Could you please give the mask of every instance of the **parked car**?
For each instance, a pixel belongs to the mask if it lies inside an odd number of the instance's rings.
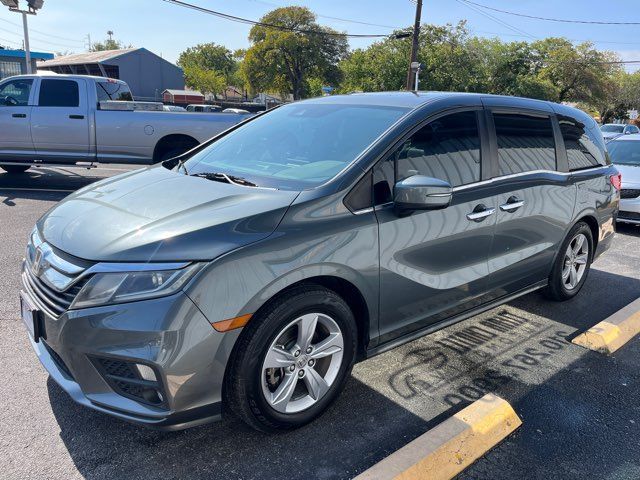
[[[187,111],[186,108],[180,106],[174,105],[164,105],[163,107],[164,111],[177,112],[185,112]]]
[[[620,176],[608,160],[602,135],[589,115],[570,107],[536,100],[468,94],[399,92],[325,97],[284,105],[252,118],[182,156],[145,169],[102,180],[75,192],[45,214],[32,231],[23,268],[22,316],[37,354],[48,372],[74,400],[86,406],[135,423],[177,429],[217,419],[228,408],[253,427],[265,431],[296,428],[318,417],[338,396],[355,361],[375,355],[540,288],[560,302],[576,296],[584,284],[592,261],[611,245],[619,199]]]
[[[604,137],[606,141],[610,140],[617,137],[621,135],[634,134],[640,133],[640,129],[635,125],[615,124],[605,124],[600,127]]]
[[[622,183],[620,209],[617,219],[620,222],[636,224],[640,224],[640,134],[631,134],[619,137],[609,142],[607,146],[611,159],[613,163],[622,175]]]
[[[0,81],[0,168],[12,173],[24,172],[33,164],[72,164],[82,162],[151,164],[183,153],[246,118],[241,115],[222,114],[202,115],[171,115],[162,110],[162,104],[150,102],[134,102],[128,86],[124,81],[90,76],[48,74],[11,77]]]
[[[223,110],[222,113],[230,113],[243,114],[247,114],[251,113],[247,110],[238,108],[227,108]]]
[[[215,105],[201,104],[191,104],[186,107],[187,112],[197,112],[202,113],[202,112],[206,113],[211,112],[219,112],[221,109],[221,107]]]

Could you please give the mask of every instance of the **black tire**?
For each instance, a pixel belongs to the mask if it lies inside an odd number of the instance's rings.
[[[172,145],[164,151],[159,154],[156,163],[162,162],[178,156],[194,148],[199,144],[195,141],[192,142],[188,141],[181,141],[173,145]]]
[[[543,292],[547,298],[556,301],[566,301],[578,294],[587,279],[594,252],[594,245],[593,236],[590,228],[585,222],[578,222],[570,231],[561,245],[548,280],[548,285]],[[565,253],[568,249],[569,245],[578,234],[582,234],[586,237],[588,244],[588,257],[585,270],[580,280],[574,288],[570,289],[567,288],[562,278],[562,273],[565,260]]]
[[[20,174],[26,172],[30,167],[30,165],[0,165],[0,168],[11,174]]]
[[[357,328],[353,314],[344,300],[334,292],[318,285],[301,285],[290,290],[273,300],[254,316],[239,338],[229,363],[225,380],[225,404],[238,416],[251,427],[264,432],[295,429],[308,423],[320,416],[335,399],[343,388],[354,363],[357,344]],[[344,346],[342,361],[335,379],[325,394],[311,406],[297,413],[283,413],[276,411],[269,403],[262,392],[262,365],[268,349],[285,327],[300,316],[310,312],[326,314],[331,317],[339,327],[343,336]]]

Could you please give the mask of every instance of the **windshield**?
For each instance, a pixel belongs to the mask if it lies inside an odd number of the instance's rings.
[[[381,134],[407,112],[407,108],[360,105],[294,103],[277,108],[259,117],[225,136],[200,152],[193,155],[186,163],[189,174],[206,173],[222,173],[244,178],[260,186],[282,189],[300,190],[320,185],[333,177],[355,159]]]
[[[624,129],[624,125],[607,124],[602,126],[601,127],[601,131],[604,132],[619,133],[623,133]]]
[[[616,164],[623,165],[640,166],[640,141],[626,140],[624,141],[613,141],[608,144],[607,148],[613,163]]]

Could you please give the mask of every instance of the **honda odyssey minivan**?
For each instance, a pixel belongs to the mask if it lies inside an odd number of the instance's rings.
[[[183,428],[218,419],[229,410],[253,427],[265,431],[296,428],[318,417],[339,395],[354,363],[541,288],[549,298],[560,301],[575,297],[586,281],[592,261],[610,246],[614,233],[621,178],[609,161],[597,123],[580,110],[543,101],[474,94],[396,92],[331,96],[285,105],[249,119],[179,157],[154,166],[101,181],[75,192],[38,220],[29,240],[22,274],[21,313],[35,351],[52,377],[74,400],[86,406],[132,422],[167,429]]]

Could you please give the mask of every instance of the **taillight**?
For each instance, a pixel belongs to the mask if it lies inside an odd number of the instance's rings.
[[[621,173],[616,173],[618,174],[611,175],[610,178],[610,182],[613,187],[618,191],[621,190],[622,186],[622,177]]]

